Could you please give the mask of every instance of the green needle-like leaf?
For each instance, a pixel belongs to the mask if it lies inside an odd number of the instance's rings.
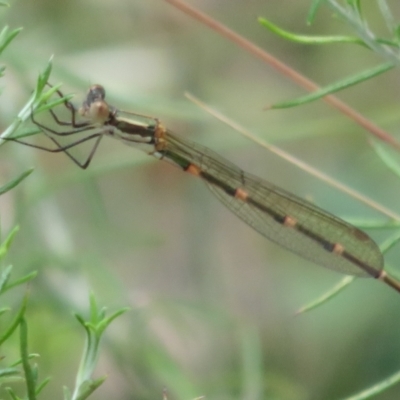
[[[1,245],[0,248],[0,261],[6,255],[13,241],[15,236],[19,229],[19,226],[15,226]]]
[[[3,344],[6,339],[8,339],[18,326],[26,310],[28,297],[29,296],[25,295],[19,310],[8,328],[6,328],[3,334],[0,338],[0,345]]]
[[[318,298],[306,305],[300,308],[295,314],[296,315],[302,314],[306,312],[310,311],[324,304],[331,299],[336,296],[349,285],[354,281],[355,277],[351,276],[345,276],[341,281],[328,291]]]
[[[27,396],[29,400],[36,400],[36,389],[37,374],[34,368],[32,368],[29,362],[28,341],[28,329],[27,324],[24,318],[21,318],[20,323],[20,349],[22,360],[22,364],[26,380],[27,392]]]
[[[107,377],[105,376],[94,380],[90,380],[83,383],[82,388],[79,394],[76,398],[76,400],[84,400],[86,399],[105,381]]]
[[[0,369],[0,378],[8,377],[9,376],[18,376],[20,373],[19,369],[15,368],[2,368],[4,369]]]
[[[4,292],[13,288],[14,287],[24,284],[34,279],[37,275],[38,274],[37,271],[34,271],[8,284],[7,285],[4,290]]]
[[[0,279],[0,294],[4,292],[5,290],[5,288],[10,278],[12,269],[12,267],[11,265],[7,267],[1,272]]]
[[[80,324],[84,327],[86,333],[86,337],[84,349],[79,368],[76,379],[75,388],[72,395],[68,395],[65,391],[64,395],[67,399],[78,400],[78,399],[83,400],[101,384],[105,378],[100,378],[100,380],[93,380],[92,377],[97,361],[99,353],[100,341],[106,327],[118,316],[127,310],[126,308],[118,310],[110,316],[106,317],[105,308],[99,309],[94,295],[91,293],[89,298],[90,306],[90,314],[89,321],[85,321],[83,317],[78,314],[75,315]]]
[[[388,71],[395,66],[391,63],[386,63],[358,74],[344,79],[340,81],[330,85],[324,87],[319,90],[305,96],[300,97],[293,100],[279,103],[276,103],[268,108],[277,109],[288,108],[297,106],[311,102],[325,96],[355,85],[376,76]]]
[[[296,34],[288,31],[284,30],[266,19],[259,16],[258,22],[272,32],[285,39],[295,42],[305,44],[313,44],[318,45],[322,44],[345,43],[354,43],[359,45],[366,46],[364,42],[360,39],[356,37],[344,36],[312,36]]]
[[[312,4],[309,11],[307,19],[307,24],[311,25],[315,18],[315,16],[319,7],[321,6],[323,2],[326,2],[326,0],[313,0]]]
[[[17,186],[18,184],[32,173],[34,169],[32,168],[22,173],[4,186],[0,187],[0,195],[1,195],[7,192]]]
[[[346,398],[341,400],[365,400],[370,399],[374,397],[400,382],[400,372],[398,372],[387,378],[375,385],[355,395]]]
[[[0,33],[0,54],[4,51],[14,38],[21,32],[22,28],[18,28],[13,30],[9,33],[9,29],[6,25]]]

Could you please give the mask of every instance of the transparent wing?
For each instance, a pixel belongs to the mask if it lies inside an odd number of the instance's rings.
[[[209,188],[222,203],[240,218],[257,231],[270,240],[315,263],[343,273],[360,276],[378,275],[383,268],[384,263],[382,254],[376,243],[364,232],[329,213],[298,197],[272,184],[245,172],[210,150],[197,144],[183,140],[173,134],[168,135],[168,149],[199,168],[205,174],[201,175]],[[237,187],[243,189],[248,195],[247,201],[236,198],[232,194]],[[287,216],[295,225],[287,226],[283,222]],[[344,251],[332,252],[332,246],[337,245]]]

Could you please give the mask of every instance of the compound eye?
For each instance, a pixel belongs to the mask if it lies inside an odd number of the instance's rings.
[[[86,99],[87,102],[90,106],[90,103],[97,101],[101,101],[105,99],[105,95],[106,95],[104,87],[100,85],[96,84],[97,85],[92,85],[89,89]]]

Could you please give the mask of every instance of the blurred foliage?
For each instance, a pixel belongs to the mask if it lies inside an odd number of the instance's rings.
[[[161,398],[166,386],[169,399],[190,399],[203,395],[208,399],[340,399],[362,390],[400,370],[398,295],[376,281],[359,279],[323,307],[293,319],[294,312],[343,278],[339,274],[320,269],[272,244],[244,225],[214,200],[200,182],[133,149],[109,141],[102,144],[89,170],[81,171],[61,154],[49,154],[9,142],[0,149],[0,187],[34,166],[36,170],[17,187],[0,198],[1,230],[8,233],[18,223],[21,228],[6,258],[18,267],[18,277],[37,269],[39,274],[32,285],[28,312],[30,350],[40,354],[40,375],[53,377],[39,396],[43,399],[60,398],[62,384],[72,388],[82,343],[79,328],[70,316],[72,309],[84,313],[89,290],[113,309],[129,305],[133,311],[112,323],[104,338],[104,351],[99,360],[98,375],[109,377],[92,398],[137,399]],[[24,28],[1,58],[7,67],[0,104],[2,132],[14,119],[34,89],[37,75],[54,54],[51,83],[63,82],[64,94],[77,93],[73,101],[79,104],[89,84],[100,83],[106,87],[109,101],[123,109],[158,117],[170,128],[215,150],[244,168],[320,205],[335,214],[348,218],[385,220],[384,217],[256,147],[185,100],[183,91],[193,93],[262,137],[280,146],[392,209],[398,210],[398,180],[369,146],[367,133],[321,102],[285,110],[262,111],[264,105],[305,94],[272,69],[161,0],[72,0],[68,1],[24,0],[0,9],[2,25]],[[374,53],[356,45],[308,46],[288,42],[267,32],[256,20],[260,15],[292,32],[314,35],[356,34],[322,3],[311,26],[305,26],[311,2],[304,0],[294,2],[229,0],[190,2],[324,86],[382,60]],[[392,133],[397,133],[397,68],[387,73],[339,93],[341,98]],[[375,2],[363,2],[363,14],[376,33],[388,29]],[[388,266],[397,268],[400,251],[397,245],[386,256]],[[379,395],[382,400],[399,397],[399,386]],[[383,230],[370,232],[380,244],[389,234]],[[18,346],[17,341],[2,349],[5,357]],[[400,15],[400,3],[390,2],[394,15]],[[9,302],[17,303],[20,298],[10,290]],[[75,153],[84,159],[88,148],[84,146]],[[41,144],[49,144],[40,136],[28,139]]]

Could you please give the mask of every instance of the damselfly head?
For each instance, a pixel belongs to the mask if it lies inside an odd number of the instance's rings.
[[[98,124],[103,124],[109,119],[110,113],[110,108],[106,102],[104,101],[105,97],[105,90],[103,86],[99,85],[92,85],[88,91],[86,98],[83,102],[78,112],[83,116],[87,118],[92,122]]]
[[[87,93],[85,102],[91,103],[97,101],[103,101],[105,98],[106,93],[104,87],[98,84],[95,84],[90,87]]]

